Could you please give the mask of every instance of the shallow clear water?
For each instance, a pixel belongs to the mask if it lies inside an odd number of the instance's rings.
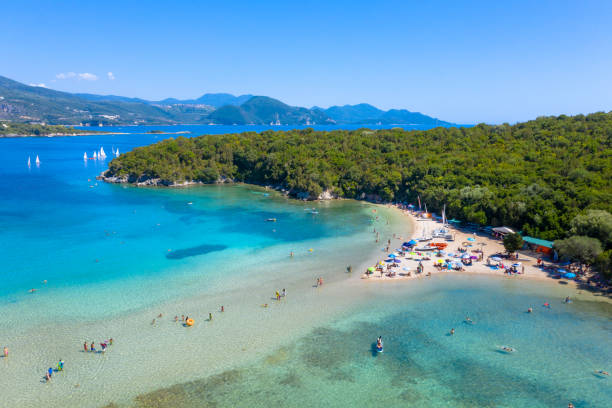
[[[356,237],[366,232],[371,218],[365,204],[353,202],[305,203],[289,200],[273,192],[242,186],[204,186],[185,189],[139,188],[106,184],[95,180],[110,161],[83,160],[84,151],[90,156],[102,146],[109,155],[117,148],[122,152],[172,136],[143,134],[149,127],[105,128],[105,130],[136,132],[125,135],[100,135],[76,137],[0,139],[0,234],[3,284],[0,288],[0,304],[5,316],[0,327],[9,329],[26,323],[30,325],[43,321],[82,318],[93,319],[141,308],[170,299],[203,291],[227,288],[230,276],[239,276],[247,281],[264,265],[277,270],[293,250],[296,260],[315,254],[324,262],[323,252],[333,257],[333,249],[342,245],[336,238]],[[154,127],[174,131],[189,130],[193,136],[203,132],[218,133],[265,129],[265,127],[191,126]],[[41,166],[27,166],[28,156],[33,162],[36,155],[40,156]],[[38,290],[33,296],[27,292],[32,288]],[[277,222],[265,222],[269,218],[277,218]],[[308,210],[317,207],[318,215]]]
[[[229,371],[210,378],[179,385],[140,396],[134,404],[139,407],[188,407],[207,406],[230,407],[274,406],[279,405],[309,407],[385,406],[390,407],[565,407],[570,401],[577,407],[607,407],[612,405],[612,378],[597,375],[594,370],[611,367],[612,355],[610,347],[612,304],[584,301],[565,304],[560,301],[568,291],[537,282],[513,281],[484,277],[438,276],[406,287],[379,286],[379,296],[365,307],[334,323],[317,328],[308,336],[248,367]],[[383,336],[385,348],[382,354],[373,349],[378,335]],[[516,348],[516,352],[509,354],[499,350],[504,344]],[[553,308],[547,309],[539,305],[549,300]],[[525,313],[528,306],[534,306],[534,314]],[[465,323],[466,315],[476,323]],[[449,335],[450,328],[457,329],[453,336]]]

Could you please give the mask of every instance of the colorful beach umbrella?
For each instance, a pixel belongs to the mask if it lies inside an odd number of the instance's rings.
[[[565,278],[572,279],[576,277],[576,274],[569,272],[571,273],[566,273],[564,276]]]
[[[476,240],[475,239],[471,237],[468,237],[467,240],[472,242]]]

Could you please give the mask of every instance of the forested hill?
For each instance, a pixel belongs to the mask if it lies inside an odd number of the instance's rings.
[[[185,181],[217,182],[226,179],[258,184],[281,185],[294,193],[307,192],[314,198],[327,189],[341,197],[378,199],[385,201],[416,201],[418,194],[431,211],[439,211],[445,203],[448,216],[480,224],[509,225],[522,230],[524,234],[553,240],[563,235],[574,215],[587,208],[612,210],[612,112],[573,116],[545,117],[514,125],[479,125],[469,128],[437,128],[426,131],[406,131],[399,129],[319,132],[310,129],[279,132],[249,133],[170,139],[123,154],[111,162],[105,176],[115,181],[130,182],[158,180],[162,183]]]
[[[29,124],[19,123],[0,121],[0,137],[11,137],[34,136],[53,136],[76,135],[81,135],[93,133],[107,133],[105,132],[99,132],[76,129],[72,127],[68,127],[56,125],[49,125]]]

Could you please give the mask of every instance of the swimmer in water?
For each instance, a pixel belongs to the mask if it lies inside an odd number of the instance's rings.
[[[7,358],[9,354],[9,350],[8,347],[5,346],[3,350],[4,359],[5,358]]]
[[[565,299],[565,303],[570,303],[570,298],[568,295]]]
[[[602,370],[597,371],[598,374],[600,374],[608,376],[610,375],[609,372]]]
[[[224,306],[221,306],[221,307],[220,311],[223,312],[224,312]]]
[[[161,312],[158,316],[158,318],[162,318],[163,316]]]
[[[453,327],[450,331],[450,335],[454,335],[455,331],[455,330]]]
[[[533,311],[532,307],[529,307],[527,310],[528,313],[532,313]]]
[[[505,346],[501,348],[503,349],[503,350],[507,352],[514,352],[514,349],[510,347]]]
[[[550,308],[550,304],[547,302],[542,305],[545,307]]]
[[[29,291],[31,293],[33,293],[37,290],[35,288],[31,288]]]
[[[474,323],[470,317],[466,317],[465,321],[470,324],[474,324]]]

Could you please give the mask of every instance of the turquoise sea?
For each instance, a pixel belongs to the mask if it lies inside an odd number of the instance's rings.
[[[566,407],[570,401],[577,407],[610,407],[612,402],[612,379],[594,372],[612,365],[612,304],[580,300],[566,305],[560,297],[570,292],[563,288],[551,287],[549,283],[516,281],[484,276],[439,276],[399,286],[380,285],[378,295],[346,317],[315,329],[308,335],[254,364],[201,380],[178,385],[138,397],[135,407],[261,407],[283,405],[287,406],[316,407]],[[378,335],[383,336],[384,352],[375,351],[375,342]],[[500,346],[510,346],[516,350],[513,354],[502,351]],[[533,305],[534,313],[528,315],[526,308]],[[547,301],[551,302],[551,309],[540,306]],[[454,336],[449,334],[451,327],[456,329]],[[465,322],[469,316],[473,323]]]
[[[186,137],[207,133],[222,133],[289,129],[283,126],[166,126],[144,127],[129,126],[98,129],[128,134],[72,137],[45,137],[0,139],[0,226],[0,254],[3,283],[0,287],[0,306],[5,305],[10,311],[0,323],[0,329],[24,325],[24,312],[28,311],[28,325],[48,319],[96,318],[133,310],[202,290],[223,289],[228,273],[244,273],[244,268],[284,259],[291,250],[301,257],[318,240],[363,232],[369,224],[362,205],[353,203],[309,204],[288,200],[273,192],[239,186],[208,186],[185,189],[134,188],[98,182],[95,177],[108,167],[114,149],[123,152],[176,135],[153,135],[144,133],[153,129],[170,132],[187,131]],[[85,152],[90,158],[102,146],[109,157],[105,160],[82,160]],[[194,282],[195,265],[206,265],[206,275]],[[67,295],[60,301],[46,298],[59,292]],[[35,299],[27,291],[33,288],[39,290]],[[269,218],[278,218],[276,223],[264,222]],[[37,155],[42,163],[38,167],[34,162]],[[283,247],[272,253],[264,249]],[[312,214],[312,206],[320,210],[318,214]],[[315,128],[334,129],[333,125]],[[27,166],[28,156],[32,164]]]
[[[372,205],[352,201],[305,203],[287,199],[273,191],[247,186],[202,186],[184,189],[140,188],[100,183],[94,178],[107,167],[113,149],[123,152],[175,135],[145,135],[146,130],[191,131],[191,135],[265,130],[270,127],[176,126],[107,128],[129,134],[74,137],[0,139],[0,346],[43,327],[115,318],[186,297],[210,296],[266,280],[276,283],[299,273],[306,281],[325,273],[326,282],[344,284],[346,264],[359,265],[380,249],[373,241],[372,227],[387,235],[394,231],[385,218],[375,219]],[[258,360],[200,379],[185,381],[181,375],[157,391],[143,392],[130,405],[141,407],[267,407],[273,405],[355,407],[566,407],[569,401],[577,407],[612,407],[612,378],[595,374],[596,369],[612,370],[612,305],[558,284],[484,277],[451,275],[394,284],[367,283],[356,301],[330,321],[324,319],[312,330]],[[4,393],[13,406],[71,406],[45,402],[48,395],[61,402],[66,390],[57,387],[57,395],[39,393],[35,404]],[[76,406],[103,406],[116,396],[111,386],[100,401],[96,392],[82,398]],[[102,146],[109,156],[105,162],[83,159],[84,151],[90,156]],[[12,360],[0,363],[0,381],[12,379]],[[385,341],[384,353],[373,352],[373,343],[379,334]],[[24,368],[19,387],[38,366]],[[507,355],[499,350],[505,344],[518,351]],[[568,294],[576,299],[570,305],[561,302]],[[27,388],[38,392],[37,377]],[[524,313],[529,305],[536,309],[532,315]],[[548,301],[553,305],[550,309],[539,306]],[[82,393],[90,392],[80,379]],[[19,345],[11,345],[12,352],[19,353]],[[454,336],[447,335],[451,327],[457,329]],[[476,324],[463,322],[468,315]],[[114,354],[107,354],[109,367]],[[55,336],[48,342],[65,340]],[[40,167],[33,163],[38,154]],[[77,356],[68,363],[76,366]],[[319,304],[323,315],[327,306]]]

